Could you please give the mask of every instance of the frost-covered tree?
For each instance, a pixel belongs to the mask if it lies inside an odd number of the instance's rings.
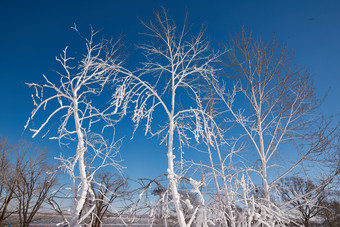
[[[71,219],[64,218],[66,223],[71,226],[80,226],[86,218],[90,216],[96,205],[93,201],[87,212],[81,212],[87,199],[95,201],[95,196],[91,184],[97,171],[106,166],[112,166],[119,168],[116,158],[120,143],[105,139],[104,135],[108,135],[107,128],[114,125],[115,121],[114,116],[118,115],[116,103],[104,101],[99,98],[109,84],[114,82],[117,76],[121,62],[118,52],[121,43],[103,39],[98,42],[94,41],[97,33],[91,27],[91,34],[89,38],[84,38],[86,46],[86,51],[79,60],[68,56],[67,52],[68,48],[64,49],[63,54],[55,59],[62,65],[63,71],[56,71],[56,77],[49,79],[44,75],[45,83],[27,83],[28,86],[34,89],[32,96],[34,108],[25,127],[29,127],[33,134],[33,138],[39,134],[45,135],[53,134],[49,139],[57,139],[61,145],[67,145],[66,148],[72,150],[68,153],[64,151],[60,158],[62,168],[69,174],[72,183],[71,192],[65,194],[72,198]],[[60,205],[51,201],[57,209]],[[53,126],[56,126],[57,130],[53,132]],[[73,28],[78,32],[77,28]]]
[[[287,221],[285,218],[284,207],[280,207],[276,202],[277,194],[277,185],[281,179],[299,171],[303,162],[318,159],[322,153],[332,148],[332,143],[335,134],[328,127],[322,128],[315,113],[320,102],[316,97],[310,74],[294,64],[288,46],[279,44],[274,38],[269,42],[264,42],[243,30],[240,34],[236,35],[227,46],[223,63],[225,67],[224,76],[218,81],[211,81],[219,101],[215,108],[220,109],[221,117],[227,126],[232,126],[224,138],[226,151],[228,149],[230,155],[219,157],[219,163],[225,163],[232,154],[234,162],[242,163],[240,171],[246,172],[247,177],[252,183],[244,186],[244,181],[237,180],[231,181],[233,186],[236,182],[235,188],[252,189],[254,193],[247,193],[242,202],[252,204],[253,208],[247,212],[249,216],[248,224],[271,226]],[[231,169],[221,168],[221,173]],[[229,177],[224,175],[223,182]],[[237,176],[245,177],[243,173]],[[230,191],[233,195],[235,190]],[[252,184],[257,186],[252,188]]]
[[[202,116],[208,115],[205,110],[202,103],[202,96],[205,91],[204,87],[205,77],[210,77],[214,75],[215,69],[211,66],[217,59],[218,55],[210,50],[209,42],[204,35],[204,28],[195,36],[189,34],[189,30],[185,23],[181,30],[177,27],[172,19],[168,17],[166,10],[156,14],[156,19],[147,23],[143,23],[147,31],[144,33],[149,39],[147,44],[138,45],[146,59],[138,74],[132,74],[128,77],[129,85],[125,88],[124,93],[126,93],[126,102],[134,103],[134,110],[132,119],[137,129],[145,118],[145,134],[149,134],[152,136],[161,135],[161,143],[165,143],[167,147],[167,151],[166,156],[168,161],[167,174],[171,196],[171,202],[175,208],[178,222],[180,226],[190,226],[197,216],[205,200],[200,199],[200,205],[194,208],[194,212],[190,219],[186,222],[183,211],[184,202],[180,194],[178,188],[179,181],[181,177],[175,166],[176,152],[180,163],[183,161],[183,147],[194,141],[198,142],[200,137],[205,133],[205,126],[202,121]],[[195,193],[199,193],[198,189],[202,183],[191,179],[190,183]],[[179,148],[177,153],[175,148]]]

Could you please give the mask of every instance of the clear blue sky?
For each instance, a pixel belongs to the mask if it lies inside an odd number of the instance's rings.
[[[179,24],[189,11],[189,21],[198,29],[203,22],[208,25],[208,33],[212,42],[215,46],[228,40],[229,35],[240,30],[242,25],[265,39],[270,39],[274,32],[280,41],[287,42],[295,51],[295,59],[297,63],[311,69],[312,74],[318,94],[322,95],[330,88],[329,95],[322,108],[327,115],[335,115],[340,112],[340,1],[336,0],[279,0],[251,0],[247,1],[241,0],[189,0],[148,1],[142,0],[102,0],[92,1],[82,0],[70,1],[60,0],[30,1],[2,0],[0,7],[0,134],[7,137],[14,143],[23,138],[50,149],[52,155],[59,156],[59,151],[56,141],[49,141],[45,139],[30,139],[31,133],[27,131],[23,133],[23,128],[33,106],[30,96],[31,90],[25,86],[25,82],[42,82],[42,74],[46,74],[51,79],[57,75],[48,70],[58,68],[55,58],[68,44],[73,52],[81,49],[80,39],[70,28],[75,22],[81,31],[87,32],[90,24],[96,29],[102,29],[102,33],[107,37],[117,38],[121,34],[125,35],[125,41],[133,50],[133,45],[139,42],[141,36],[137,33],[143,29],[137,18],[148,20],[152,18],[154,10],[159,10],[161,5],[168,9],[171,15]],[[166,166],[165,152],[164,147],[159,146],[157,139],[145,140],[139,132],[134,141],[129,140],[131,134],[126,135],[121,152],[122,158],[126,161],[122,164],[127,167],[126,173],[134,178],[146,176],[154,177],[165,172]]]

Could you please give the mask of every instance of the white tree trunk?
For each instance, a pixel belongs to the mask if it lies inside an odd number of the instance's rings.
[[[175,156],[173,153],[173,144],[174,124],[172,116],[170,119],[169,135],[168,146],[168,151],[167,155],[168,159],[168,177],[171,190],[172,197],[174,205],[175,205],[177,217],[179,224],[182,227],[187,227],[184,216],[180,202],[180,194],[178,193],[177,186],[177,181],[176,176],[174,170],[174,162]]]
[[[78,141],[76,154],[76,158],[78,159],[79,174],[81,182],[80,187],[80,194],[78,197],[78,192],[79,188],[75,188],[75,194],[74,205],[75,209],[74,212],[74,216],[73,218],[75,222],[74,222],[73,226],[77,227],[82,225],[81,224],[81,219],[82,219],[80,215],[86,201],[87,193],[88,193],[89,185],[87,178],[85,160],[84,161],[84,156],[86,149],[84,141],[84,135],[81,129],[81,123],[79,118],[78,109],[78,103],[76,99],[74,101],[74,118]],[[74,94],[75,96],[76,98],[76,94]]]

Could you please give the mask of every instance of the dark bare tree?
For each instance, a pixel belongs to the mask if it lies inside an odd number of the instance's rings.
[[[310,180],[304,180],[298,177],[291,177],[281,180],[281,185],[280,190],[283,201],[288,202],[293,209],[298,211],[300,215],[301,223],[306,227],[311,226],[311,219],[317,216],[322,211],[324,207],[323,205],[327,197],[324,184],[320,186],[317,185]]]
[[[322,211],[320,212],[319,217],[323,219],[324,220],[324,224],[325,226],[334,227],[340,226],[340,191],[333,191],[335,192],[328,193],[327,199],[322,203],[323,207]]]
[[[1,137],[0,138],[0,226],[2,226],[3,221],[10,216],[13,212],[13,210],[9,210],[8,208],[10,203],[13,199],[14,197],[14,193],[16,186],[17,175],[15,171],[14,172],[10,161],[10,156],[13,150],[13,146],[9,144],[5,138]]]
[[[31,223],[34,217],[41,208],[44,202],[47,202],[47,198],[52,188],[56,183],[56,177],[52,167],[48,164],[45,152],[33,147],[32,145],[24,144],[18,147],[17,159],[15,164],[16,166],[15,170],[18,174],[15,192],[16,203],[18,210],[20,226],[26,227]]]
[[[110,206],[112,206],[114,201],[118,198],[122,199],[126,195],[127,191],[128,184],[125,178],[121,176],[111,172],[106,171],[98,174],[95,184],[93,182],[91,186],[94,192],[96,200],[95,201],[96,207],[92,214],[92,227],[98,227],[102,226],[102,222],[108,213]]]

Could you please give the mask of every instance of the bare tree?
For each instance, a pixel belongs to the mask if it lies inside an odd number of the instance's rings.
[[[18,176],[10,161],[13,154],[13,146],[9,144],[6,138],[0,137],[0,226],[2,225],[3,221],[11,215],[15,211],[8,209],[10,204],[13,200],[15,196],[15,192],[17,179]]]
[[[117,76],[122,59],[119,59],[118,51],[121,42],[112,43],[112,41],[103,39],[96,43],[95,40],[96,33],[91,27],[91,34],[89,39],[84,38],[86,46],[86,52],[78,62],[74,62],[74,58],[67,56],[67,47],[57,60],[61,65],[64,71],[57,71],[56,74],[59,79],[59,83],[52,82],[44,75],[45,84],[26,83],[35,90],[32,98],[35,106],[25,127],[26,129],[35,118],[35,124],[37,128],[32,127],[33,137],[45,130],[44,136],[49,133],[54,135],[50,139],[57,139],[61,145],[67,145],[76,151],[69,154],[65,153],[58,159],[62,162],[61,166],[68,173],[71,178],[72,184],[71,190],[73,203],[71,220],[64,220],[68,225],[75,226],[80,226],[85,219],[90,216],[95,208],[95,204],[85,213],[81,213],[86,200],[90,196],[91,201],[95,201],[95,194],[91,186],[95,174],[99,169],[109,165],[119,168],[119,165],[115,159],[119,149],[120,141],[117,142],[106,140],[103,135],[107,135],[108,131],[104,129],[114,125],[115,121],[113,116],[117,115],[117,102],[107,103],[98,100],[98,98],[103,92],[110,82],[114,82]],[[49,127],[57,124],[57,132],[51,132]],[[39,113],[46,119],[41,122],[37,116]],[[45,111],[49,113],[46,116],[41,113]],[[77,27],[73,28],[78,32]],[[72,143],[76,143],[76,148]]]
[[[248,193],[243,202],[251,205],[248,211],[248,225],[255,223],[269,226],[287,221],[283,212],[284,208],[279,206],[275,203],[276,185],[281,179],[290,175],[295,171],[301,170],[301,165],[304,161],[319,159],[324,152],[333,148],[333,142],[335,137],[334,130],[330,130],[329,124],[326,124],[325,128],[319,127],[320,123],[316,110],[320,103],[315,94],[309,72],[298,67],[292,62],[293,57],[286,45],[281,45],[273,38],[269,43],[255,38],[244,30],[230,40],[223,63],[225,67],[224,76],[218,81],[211,81],[220,102],[215,106],[223,114],[219,115],[229,129],[228,134],[224,138],[224,148],[230,152],[225,156],[221,156],[219,150],[219,163],[225,164],[226,161],[231,160],[243,163],[240,170],[246,174],[235,174],[243,177],[247,176],[249,186],[243,187],[245,181],[238,180],[225,173],[223,182],[240,183],[236,188],[251,188],[255,189],[253,179],[254,172],[261,178],[260,190],[262,195],[256,199],[252,193]],[[220,175],[226,170],[222,168],[219,173]],[[232,195],[236,190],[232,190]]]
[[[121,176],[110,172],[101,172],[96,178],[96,182],[91,183],[92,190],[94,191],[96,199],[95,204],[96,202],[96,207],[92,215],[92,227],[98,227],[102,226],[103,220],[109,213],[110,208],[113,204],[117,198],[122,199],[124,198],[127,192],[127,186],[128,188],[127,180]]]
[[[52,189],[56,184],[56,177],[55,172],[51,166],[47,161],[46,151],[41,151],[27,144],[23,144],[17,147],[17,156],[14,168],[18,175],[15,191],[15,199],[18,209],[20,225],[24,227],[29,226],[35,216],[45,202],[47,202],[47,198]]]
[[[327,197],[325,201],[322,204],[323,208],[319,216],[320,219],[321,217],[324,221],[324,223],[323,224],[328,226],[331,227],[335,227],[340,225],[340,202],[339,200],[340,196],[340,192],[338,191],[332,191],[327,193]]]
[[[323,209],[323,203],[325,202],[327,195],[325,191],[325,187],[322,183],[322,187],[319,187],[310,180],[304,180],[298,177],[288,177],[290,178],[285,178],[281,180],[280,185],[280,191],[283,201],[288,202],[292,209],[297,210],[301,217],[301,221],[305,227],[310,227],[310,219],[317,216]]]
[[[216,61],[218,54],[211,52],[208,40],[204,37],[204,28],[195,36],[189,36],[189,31],[185,23],[182,29],[178,29],[173,20],[169,18],[164,8],[162,13],[156,13],[156,20],[143,24],[148,31],[144,34],[150,39],[150,43],[139,46],[146,58],[139,75],[131,74],[129,78],[129,87],[126,88],[127,102],[131,102],[135,104],[132,121],[133,120],[137,129],[143,119],[146,119],[145,133],[153,136],[158,135],[162,136],[161,143],[166,143],[167,149],[166,155],[168,160],[167,174],[171,196],[171,200],[176,210],[177,220],[180,226],[189,226],[193,223],[200,206],[196,207],[190,220],[186,222],[182,207],[183,202],[178,191],[178,182],[181,177],[176,172],[174,161],[176,157],[174,153],[175,149],[175,141],[179,146],[180,163],[183,161],[183,146],[189,144],[193,140],[199,141],[200,136],[204,133],[204,126],[201,120],[201,116],[207,114],[202,106],[201,97],[204,90],[204,77],[211,77],[215,71],[211,64]],[[153,125],[155,113],[166,122],[158,128]],[[203,183],[192,180],[192,187],[195,188]]]

